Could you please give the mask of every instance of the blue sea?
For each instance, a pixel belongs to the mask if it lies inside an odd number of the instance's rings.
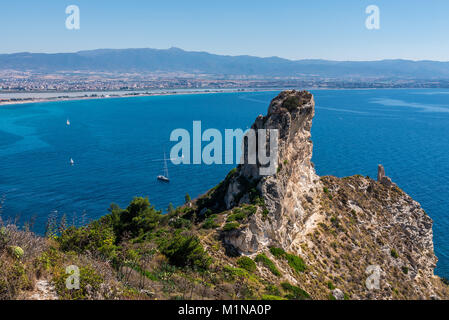
[[[209,128],[225,129],[248,128],[259,114],[265,114],[270,100],[279,92],[199,94],[70,101],[0,106],[0,199],[2,220],[17,219],[22,223],[35,219],[35,231],[42,233],[49,215],[66,215],[69,222],[94,219],[106,214],[109,206],[113,201],[124,208],[134,196],[148,196],[150,201],[156,208],[165,209],[171,201],[175,206],[183,203],[185,194],[196,197],[217,184],[233,166],[229,165],[175,165],[169,162],[168,167],[171,182],[167,184],[156,181],[156,176],[163,172],[163,154],[169,152],[174,143],[169,141],[171,130],[182,128],[192,131],[192,121],[201,119],[203,131]],[[315,96],[316,112],[312,130],[314,145],[314,161],[318,175],[345,176],[359,174],[376,177],[378,163],[385,165],[387,175],[421,204],[434,221],[434,239],[436,255],[439,259],[437,274],[449,277],[449,196],[448,192],[449,172],[449,89],[389,89],[384,90],[312,90]],[[76,165],[69,165],[72,157]],[[71,125],[65,124],[69,118]]]

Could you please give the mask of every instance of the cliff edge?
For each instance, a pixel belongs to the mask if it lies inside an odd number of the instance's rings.
[[[222,236],[223,243],[239,254],[254,258],[263,254],[281,271],[283,279],[298,285],[317,298],[326,298],[326,293],[343,298],[342,291],[355,299],[436,299],[447,296],[447,290],[433,273],[437,260],[433,248],[432,220],[424,211],[421,206],[386,177],[383,167],[379,167],[379,182],[359,175],[345,178],[318,177],[311,162],[313,145],[310,139],[314,107],[313,95],[306,91],[284,91],[271,101],[266,116],[259,116],[253,124],[252,129],[277,129],[279,133],[276,175],[264,176],[259,175],[260,164],[242,164],[232,171],[221,185],[215,199],[222,197],[222,202],[229,217],[247,206],[255,205],[258,211],[238,221],[238,227],[223,231]],[[299,257],[305,267],[299,273],[289,263],[288,254]],[[263,265],[259,271],[263,274],[270,274]],[[285,253],[281,259],[276,253],[278,249]],[[214,198],[215,189],[209,197]]]

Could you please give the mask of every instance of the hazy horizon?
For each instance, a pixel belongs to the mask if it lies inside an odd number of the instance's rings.
[[[8,55],[28,53],[33,54],[57,54],[76,53],[88,51],[113,50],[143,50],[141,49],[159,50],[163,51],[165,50],[176,49],[181,50],[187,52],[206,53],[214,55],[222,56],[237,57],[244,57],[244,56],[260,58],[277,58],[292,61],[322,60],[326,61],[345,62],[364,62],[387,61],[392,61],[399,60],[419,62],[431,61],[432,62],[449,62],[449,60],[440,60],[418,59],[405,59],[400,57],[396,58],[379,59],[367,60],[338,60],[334,59],[314,58],[292,59],[287,58],[279,56],[266,56],[247,54],[224,54],[203,50],[188,50],[181,48],[172,46],[172,47],[163,48],[143,47],[115,48],[111,47],[107,48],[96,48],[79,50],[69,51],[53,51],[44,52],[30,51],[22,51],[10,52],[6,53],[0,52],[0,55]]]

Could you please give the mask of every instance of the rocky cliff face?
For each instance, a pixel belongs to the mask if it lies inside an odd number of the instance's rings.
[[[279,133],[279,147],[277,151],[276,174],[267,176],[260,175],[261,164],[242,164],[228,177],[224,186],[223,202],[228,212],[247,203],[253,203],[256,196],[258,205],[257,213],[252,215],[238,229],[225,232],[223,236],[224,243],[237,249],[239,253],[253,257],[261,253],[272,259],[283,274],[283,279],[299,285],[317,298],[327,298],[325,283],[332,283],[332,287],[339,286],[330,294],[337,298],[343,298],[343,292],[356,299],[435,298],[447,296],[447,290],[433,273],[437,260],[433,252],[432,221],[417,202],[412,199],[386,177],[383,167],[379,167],[379,182],[359,176],[340,179],[333,177],[318,177],[311,162],[312,152],[311,129],[314,112],[314,98],[309,92],[284,91],[271,101],[267,116],[259,116],[253,125],[252,129],[277,129]],[[269,247],[277,247],[301,257],[308,266],[307,271],[300,274],[291,271],[287,264],[270,254]],[[366,280],[371,275],[380,279],[379,286],[368,290]]]
[[[277,174],[268,176],[260,176],[261,165],[245,164],[239,166],[236,173],[231,180],[225,196],[225,202],[228,209],[249,199],[248,181],[254,185],[263,198],[265,214],[252,216],[246,228],[228,235],[226,240],[245,253],[250,254],[270,245],[278,245],[290,249],[299,235],[303,234],[319,213],[314,204],[322,188],[319,178],[316,174],[311,162],[313,145],[311,139],[311,129],[314,112],[314,102],[312,94],[305,91],[285,91],[271,101],[267,116],[258,116],[251,129],[276,129],[279,133],[276,168]]]

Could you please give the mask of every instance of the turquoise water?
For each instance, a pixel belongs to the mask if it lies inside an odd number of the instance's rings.
[[[265,113],[269,102],[278,92],[259,92],[145,97],[28,104],[0,107],[0,195],[3,219],[19,217],[22,223],[35,217],[35,230],[42,233],[49,215],[55,212],[67,215],[69,222],[97,218],[106,213],[110,203],[114,202],[124,207],[136,195],[147,196],[157,208],[166,208],[171,201],[175,205],[181,204],[187,192],[193,197],[203,193],[218,183],[233,166],[229,165],[174,165],[169,162],[170,184],[159,183],[155,177],[162,173],[163,164],[160,160],[173,144],[168,140],[172,130],[178,128],[192,129],[192,121],[201,119],[203,129],[248,128],[259,114]],[[345,176],[359,174],[375,177],[378,163],[384,164],[387,174],[402,188],[418,201],[434,220],[434,236],[436,253],[439,259],[437,273],[449,277],[449,199],[447,188],[449,177],[449,90],[435,89],[417,90],[315,90],[316,114],[312,131],[314,146],[313,160],[319,175]],[[74,159],[76,165],[70,166],[70,158]],[[68,118],[72,125],[65,125]]]

